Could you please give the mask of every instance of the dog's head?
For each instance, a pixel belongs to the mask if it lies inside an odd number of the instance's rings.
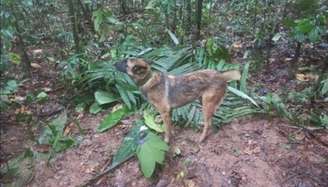
[[[127,73],[132,79],[138,83],[139,82],[144,80],[149,74],[151,70],[149,63],[145,60],[140,58],[132,58],[130,59],[125,59],[119,62],[115,63],[115,65],[116,69],[124,73]]]

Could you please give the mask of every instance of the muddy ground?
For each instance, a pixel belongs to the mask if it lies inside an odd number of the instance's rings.
[[[94,186],[115,186],[119,187],[130,186],[142,187],[147,186],[153,186],[162,187],[167,186],[176,187],[185,186],[192,187],[247,186],[251,187],[258,186],[295,186],[299,187],[328,186],[328,148],[320,144],[314,139],[310,138],[300,130],[291,127],[280,120],[254,119],[236,121],[221,128],[217,133],[213,133],[204,143],[199,144],[195,142],[200,133],[190,129],[180,129],[176,127],[176,135],[173,141],[164,166],[160,167],[153,178],[149,179],[144,178],[139,168],[137,160],[133,158],[119,167],[113,172],[100,179]],[[40,162],[36,165],[33,179],[28,186],[37,186],[58,187],[77,186],[103,170],[109,164],[111,159],[131,125],[131,121],[127,120],[110,131],[100,134],[95,131],[101,117],[86,116],[81,120],[81,125],[87,132],[79,146],[71,149],[51,160],[51,167],[46,166],[46,162]],[[318,133],[317,136],[324,141],[328,141],[327,135]],[[176,155],[178,149],[182,152]]]

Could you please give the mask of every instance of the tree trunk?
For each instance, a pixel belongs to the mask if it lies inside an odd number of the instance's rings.
[[[177,11],[176,0],[173,0],[172,3],[173,9],[172,7],[173,13],[173,19],[171,27],[172,32],[175,32],[176,31],[177,17]]]
[[[21,33],[23,33],[23,32],[19,26],[19,25],[17,22],[18,19],[19,21],[19,18],[16,12],[15,13],[15,9],[14,5],[11,5],[11,10],[12,8],[13,15],[15,19],[14,24],[15,29],[16,27],[17,35],[17,41],[16,43],[18,48],[19,54],[20,52],[22,62],[24,66],[24,68],[26,72],[27,76],[31,77],[31,63],[29,58],[27,52],[26,46],[22,36]]]
[[[196,40],[199,40],[200,39],[201,23],[202,14],[203,0],[197,0],[196,16],[196,25],[197,23],[196,37],[195,35]]]
[[[127,7],[126,0],[120,0],[121,11],[125,16],[128,12],[128,8]]]
[[[69,10],[69,14],[71,21],[73,35],[74,41],[74,46],[75,50],[77,53],[80,52],[80,42],[78,28],[78,24],[76,19],[77,19],[76,13],[74,7],[74,3],[73,1],[75,0],[67,0]]]
[[[81,24],[87,24],[87,26],[90,30],[92,33],[96,33],[95,32],[93,25],[91,10],[86,6],[85,5],[81,0],[78,0],[78,2],[80,6],[83,13],[83,16],[85,20],[84,23]]]
[[[191,20],[192,16],[192,11],[191,4],[191,0],[185,0],[186,6],[187,15],[186,18],[185,31],[187,35],[188,33],[188,36],[191,32],[192,18]]]

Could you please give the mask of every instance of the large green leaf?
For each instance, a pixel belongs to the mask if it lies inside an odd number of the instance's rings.
[[[54,151],[56,152],[60,152],[69,148],[75,144],[75,140],[70,137],[63,137],[57,136],[59,137],[58,141],[55,142],[52,147],[53,147]]]
[[[140,129],[143,125],[143,122],[139,120],[134,123],[133,127],[128,134],[124,139],[115,155],[114,155],[111,166],[109,167],[113,168],[117,166],[125,161],[131,157],[135,155],[137,147],[139,142],[140,136]]]
[[[10,80],[6,83],[5,87],[0,89],[0,95],[4,95],[11,94],[17,91],[18,87],[17,81],[15,80]]]
[[[238,90],[235,88],[228,86],[228,90],[237,95],[240,97],[241,97],[248,100],[252,103],[257,107],[259,107],[259,106],[254,99],[253,99],[249,96],[243,92],[239,90]]]
[[[245,65],[243,69],[242,75],[240,81],[240,90],[243,92],[247,93],[247,81],[249,69],[250,63],[250,61],[248,61]]]
[[[175,45],[179,45],[179,41],[175,34],[173,32],[168,29],[166,29],[166,33],[167,31],[170,37],[174,43]]]
[[[97,102],[95,102],[90,106],[89,111],[90,113],[95,114],[96,114],[102,110],[102,109]]]
[[[38,140],[39,145],[40,144],[48,144],[52,145],[52,150],[55,152],[59,152],[63,151],[72,146],[75,144],[75,140],[73,138],[64,136],[64,131],[65,125],[67,121],[67,114],[68,113],[64,112],[61,114],[56,118],[50,122],[49,122],[48,126],[45,127]]]
[[[156,131],[162,133],[160,132],[164,132],[164,129],[162,124],[159,124],[155,122],[155,116],[153,115],[148,111],[144,111],[143,117],[144,117],[145,124],[150,128]]]
[[[165,157],[165,153],[169,148],[168,146],[160,137],[153,133],[149,132],[144,143],[139,145],[137,149],[137,156],[140,163],[141,169],[143,172],[144,176],[149,177],[151,177],[155,169],[156,165],[156,163],[163,164],[164,159]]]
[[[119,121],[128,114],[130,113],[130,110],[124,105],[123,104],[122,108],[118,109],[115,111],[107,115],[100,124],[97,129],[98,132],[103,132],[111,128],[117,124],[118,124]]]
[[[109,93],[109,92],[98,90],[100,91],[96,91],[94,95],[95,95],[95,99],[96,101],[99,105],[108,104],[118,100],[117,96],[114,95]]]

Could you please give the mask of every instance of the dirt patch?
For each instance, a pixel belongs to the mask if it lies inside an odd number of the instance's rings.
[[[271,121],[258,119],[254,120],[236,121],[221,128],[219,132],[211,135],[206,142],[199,144],[194,141],[200,134],[190,129],[182,129],[176,128],[176,134],[167,157],[165,165],[157,171],[155,176],[151,179],[144,178],[135,159],[130,160],[122,165],[113,172],[102,178],[95,186],[182,186],[301,186],[328,186],[328,164],[327,160],[328,152],[327,148],[310,139],[301,131],[291,128],[281,121],[275,120]],[[76,186],[95,175],[107,166],[130,127],[131,120],[126,120],[120,125],[105,133],[100,134],[95,131],[101,117],[86,116],[81,122],[82,128],[86,129],[86,133],[82,138],[79,146],[69,150],[53,159],[49,168],[44,162],[37,163],[35,170],[35,176],[29,186]],[[322,134],[321,139],[327,142],[327,134]]]

